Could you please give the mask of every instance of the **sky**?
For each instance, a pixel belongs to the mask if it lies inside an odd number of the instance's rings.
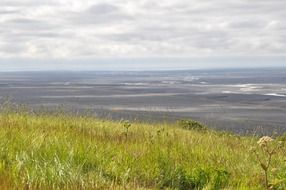
[[[0,0],[0,70],[34,70],[41,69],[46,70],[69,69],[75,70],[80,69],[84,70],[95,69],[135,69],[175,69],[229,67],[255,67],[286,66],[286,0],[164,0],[160,1],[148,0],[17,0]]]

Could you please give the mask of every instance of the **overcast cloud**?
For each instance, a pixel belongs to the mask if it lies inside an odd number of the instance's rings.
[[[196,57],[219,56],[286,56],[286,0],[280,0],[164,0],[160,1],[148,0],[107,0],[103,1],[97,0],[0,0],[0,58],[88,58],[117,57]]]

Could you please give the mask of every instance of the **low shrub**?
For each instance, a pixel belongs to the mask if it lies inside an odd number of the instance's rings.
[[[177,122],[179,127],[184,128],[182,129],[193,130],[206,130],[207,128],[202,124],[196,121],[195,121],[188,119],[187,120],[183,119],[184,120],[180,120]]]

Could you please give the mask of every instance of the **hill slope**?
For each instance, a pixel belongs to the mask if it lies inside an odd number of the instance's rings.
[[[217,132],[209,130],[188,130],[180,128],[174,124],[158,124],[130,123],[126,121],[116,122],[78,116],[56,115],[37,115],[21,113],[1,113],[0,118],[0,189],[26,188],[33,189],[167,189],[264,189],[264,174],[254,154],[250,150],[251,146],[257,149],[259,155],[264,155],[257,143],[258,137],[243,137],[221,132]],[[269,171],[269,181],[276,184],[275,189],[285,189],[286,167],[284,162],[285,154],[284,149],[279,149],[273,157]]]

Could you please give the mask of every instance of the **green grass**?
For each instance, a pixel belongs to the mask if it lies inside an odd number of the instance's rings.
[[[62,114],[41,114],[11,113],[0,113],[0,189],[242,189],[264,189],[263,178],[263,171],[250,150],[252,146],[256,147],[258,138],[238,136],[227,133],[209,130],[183,129],[174,124],[152,124],[136,123],[120,122],[103,120],[79,116],[70,116]],[[275,154],[271,167],[270,181],[277,184],[276,189],[284,189],[286,175],[285,154],[282,150]]]

